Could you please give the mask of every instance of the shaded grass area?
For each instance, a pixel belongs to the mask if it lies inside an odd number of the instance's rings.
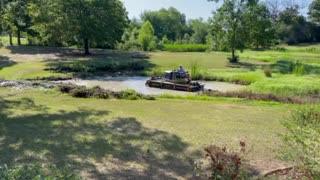
[[[3,68],[12,66],[16,63],[8,58],[9,57],[4,56],[0,56],[0,70]]]
[[[176,52],[206,52],[208,48],[208,45],[204,44],[165,44],[163,49],[165,50],[163,51]]]
[[[142,101],[83,99],[72,98],[54,91],[26,90],[22,93],[4,88],[0,88],[0,111],[0,162],[10,165],[37,162],[44,164],[56,164],[60,167],[68,167],[88,177],[98,179],[106,176],[117,178],[133,177],[138,178],[152,177],[157,179],[162,178],[192,177],[193,159],[197,159],[197,151],[204,146],[215,142],[226,143],[236,146],[240,138],[247,137],[248,142],[254,147],[250,155],[251,159],[269,160],[274,158],[273,150],[279,142],[277,135],[282,129],[279,120],[287,114],[288,107],[282,105],[268,106],[246,103],[230,103],[226,101],[184,101],[172,99],[162,99],[155,101]]]

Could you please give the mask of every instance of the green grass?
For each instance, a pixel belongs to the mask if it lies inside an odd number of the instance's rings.
[[[1,70],[0,71],[0,79],[14,80],[33,79],[41,77],[69,77],[71,76],[67,74],[57,73],[48,71],[44,71],[47,67],[45,62],[39,62],[35,61],[37,62],[21,62],[9,67],[6,67]]]
[[[284,51],[278,50],[255,51],[251,50],[246,50],[242,53],[239,52],[238,55],[239,55],[241,60],[254,60],[261,61],[270,62],[274,63],[279,60],[297,61],[301,61],[304,63],[315,63],[320,64],[320,45],[318,44],[319,45],[291,46],[279,46],[279,48],[284,48]]]
[[[204,44],[165,44],[164,47],[164,51],[175,52],[206,52],[208,48],[208,45]]]
[[[2,44],[6,45],[10,45],[9,36],[2,36],[0,37],[1,39]],[[23,38],[21,38],[21,44],[24,45],[28,44],[28,43],[27,39]],[[14,45],[17,44],[17,39],[18,38],[14,37],[12,39]]]
[[[278,75],[277,77],[273,78],[266,78],[263,80],[254,83],[249,86],[246,90],[263,93],[269,93],[271,92],[278,95],[291,96],[300,96],[315,95],[319,96],[320,94],[320,80],[319,76],[310,76],[304,75],[306,76],[286,75]]]
[[[226,144],[237,147],[238,141],[243,138],[247,138],[248,145],[254,147],[248,158],[265,161],[274,159],[274,151],[280,141],[277,134],[283,131],[279,122],[287,113],[291,106],[285,105],[275,105],[271,106],[224,100],[220,97],[216,102],[212,97],[210,101],[194,100],[190,101],[175,99],[161,99],[154,101],[136,100],[138,101],[118,100],[83,99],[72,98],[56,91],[24,90],[23,93],[0,87],[0,145],[0,162],[10,164],[8,165],[32,162],[39,162],[43,164],[56,164],[60,167],[67,167],[88,175],[96,175],[98,170],[100,174],[112,177],[122,177],[130,175],[134,177],[151,173],[154,177],[168,178],[170,173],[175,177],[188,177],[192,171],[192,160],[198,157],[197,153],[205,145],[215,143]],[[162,174],[163,170],[169,174]]]

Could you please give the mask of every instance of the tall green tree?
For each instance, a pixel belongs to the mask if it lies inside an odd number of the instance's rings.
[[[217,24],[221,24],[221,28],[224,33],[226,37],[227,42],[227,46],[230,48],[232,55],[230,59],[230,63],[234,63],[238,62],[238,58],[236,56],[236,50],[238,50],[242,51],[245,47],[247,40],[248,35],[246,29],[247,25],[246,27],[247,22],[245,20],[245,12],[247,9],[251,4],[257,2],[254,0],[223,0],[223,4],[222,5],[217,11],[214,15],[214,20]],[[208,0],[217,2],[220,0]]]
[[[118,40],[120,40],[125,28],[127,24],[127,14],[125,8],[120,0],[39,0],[30,6],[31,17],[35,24],[32,28],[39,33],[41,37],[45,40],[51,39],[58,42],[63,43],[63,42],[72,43],[83,46],[85,55],[91,54],[90,53],[89,49],[91,45],[114,46]]]
[[[280,36],[281,40],[282,40],[288,44],[296,44],[304,42],[308,42],[312,41],[313,37],[311,30],[311,25],[306,19],[304,16],[300,15],[299,8],[298,6],[295,6],[287,8],[279,14],[279,25],[280,23],[279,30],[278,29]]]
[[[309,13],[308,11],[309,16],[312,21],[312,22],[316,23],[320,25],[320,0],[315,0],[310,4],[309,9]]]
[[[3,26],[5,31],[9,34],[10,44],[13,45],[12,39],[12,35],[15,33],[17,36],[17,44],[21,46],[21,36],[22,32],[24,32],[30,27],[28,27],[30,19],[28,15],[27,6],[27,1],[25,0],[17,0],[15,1],[10,1],[4,4],[4,9],[2,17],[3,19]]]
[[[247,31],[249,35],[248,38],[248,47],[259,49],[257,48],[267,48],[271,46],[274,42],[276,39],[276,34],[275,29],[273,26],[272,20],[272,16],[267,7],[265,4],[256,2],[256,4],[252,4],[252,5],[248,7],[245,13],[245,21],[247,24]]]
[[[155,31],[155,35],[160,39],[161,39],[165,36],[167,36],[170,40],[175,41],[178,39],[182,39],[187,27],[186,24],[186,18],[184,14],[179,12],[178,10],[172,7],[171,7],[167,9],[162,9],[158,11],[146,11],[142,13],[141,18],[143,22],[149,21],[152,25],[153,26]]]
[[[155,40],[154,33],[154,29],[149,21],[146,21],[142,26],[139,32],[138,40],[140,43],[144,51],[147,51],[151,49],[153,44],[155,43],[154,38]]]
[[[197,44],[205,44],[206,42],[206,36],[208,35],[208,31],[209,25],[206,21],[205,23],[202,18],[198,18],[200,19],[193,19],[189,20],[188,25],[189,27],[192,31],[191,42]]]

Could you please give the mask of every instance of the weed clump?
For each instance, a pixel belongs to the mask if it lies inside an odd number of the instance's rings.
[[[264,67],[263,71],[264,69],[264,72],[265,76],[271,78],[272,76],[272,69],[268,66],[269,67]]]
[[[69,94],[73,97],[80,98],[91,98],[107,99],[112,97],[113,98],[118,99],[137,100],[141,99],[150,100],[155,100],[157,99],[153,96],[140,94],[133,90],[127,90],[119,92],[115,92],[108,90],[102,89],[102,88],[98,86],[91,88],[87,88],[83,86],[78,86],[70,84],[62,84],[58,86],[60,91],[60,92]]]
[[[82,98],[88,98],[90,96],[90,92],[84,87],[80,86],[81,87],[76,87],[70,90],[69,94],[73,97]]]
[[[248,178],[248,170],[244,166],[244,158],[246,151],[246,143],[240,140],[240,150],[236,151],[229,149],[225,147],[220,147],[216,145],[212,145],[208,147],[204,148],[205,153],[204,156],[205,158],[200,161],[196,162],[195,171],[196,169],[197,174],[208,179],[244,179]]]

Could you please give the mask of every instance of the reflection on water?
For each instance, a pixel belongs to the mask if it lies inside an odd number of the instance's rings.
[[[77,85],[91,87],[95,86],[99,86],[105,89],[116,91],[120,91],[128,89],[132,89],[140,93],[149,95],[170,94],[192,94],[191,92],[187,92],[161,89],[146,87],[145,83],[148,77],[138,76],[132,76],[128,77],[122,76],[124,77],[98,77],[83,79],[78,79],[63,81],[59,81],[65,83],[71,83]],[[224,92],[229,91],[237,91],[245,87],[245,86],[227,83],[223,82],[203,81],[198,81],[205,84],[205,89],[215,90]]]

